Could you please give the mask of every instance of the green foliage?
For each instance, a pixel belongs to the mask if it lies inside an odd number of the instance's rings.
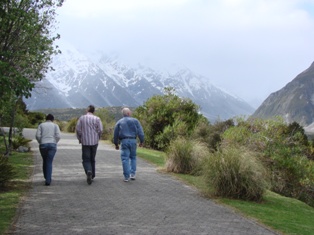
[[[0,234],[6,234],[10,231],[7,229],[11,227],[17,212],[17,209],[23,197],[29,190],[31,186],[31,182],[30,177],[32,175],[33,169],[34,158],[30,152],[26,153],[21,153],[13,152],[8,159],[8,162],[13,169],[14,173],[14,177],[9,181],[5,184],[5,188],[2,190],[0,190]],[[6,174],[4,170],[0,169],[0,174]]]
[[[216,122],[214,125],[210,125],[210,124],[207,119],[202,119],[195,128],[192,135],[192,138],[196,139],[202,142],[207,144],[208,148],[212,151],[217,151],[218,147],[219,147],[222,140],[222,134],[229,128],[233,126],[234,126],[234,124],[233,120],[229,119],[230,120]]]
[[[72,118],[67,124],[65,128],[65,131],[72,133],[75,133],[76,123],[77,125],[78,118]]]
[[[65,131],[66,125],[67,127],[67,122],[62,121],[58,120],[55,119],[54,122],[56,124],[59,126],[60,131],[63,131],[61,132]],[[38,127],[37,125],[36,128]]]
[[[6,186],[8,182],[14,178],[16,174],[14,170],[14,167],[9,163],[8,158],[9,157],[5,157],[1,155],[0,156],[0,189],[2,189]]]
[[[16,134],[12,140],[12,148],[15,149],[16,149],[21,146],[27,147],[29,142],[31,142],[31,140],[29,139],[24,138],[22,135],[18,134],[17,136]]]
[[[101,119],[103,126],[103,130],[102,137],[100,137],[104,140],[109,140],[113,138],[113,130],[115,123],[115,117],[113,113],[109,109],[105,108],[98,108],[95,114]]]
[[[27,118],[30,125],[30,127],[36,127],[36,129],[38,125],[45,120],[45,114],[40,112],[27,112]]]
[[[305,202],[310,205],[314,204],[313,190],[314,186],[314,171],[312,157],[312,147],[309,143],[302,127],[298,123],[293,123],[288,125],[284,123],[282,119],[266,120],[261,120],[256,119],[247,121],[239,120],[237,126],[230,128],[223,133],[223,139],[222,148],[229,146],[244,146],[252,151],[259,152],[260,159],[271,173],[271,189],[276,192],[282,195],[296,198]]]
[[[11,96],[20,97],[24,96],[26,97],[30,96],[30,92],[34,86],[33,82],[42,79],[49,68],[50,58],[52,54],[58,51],[54,48],[53,43],[60,35],[52,36],[52,32],[55,20],[56,8],[62,5],[63,0],[40,1],[24,0],[26,1],[13,0],[11,1],[1,1],[0,6],[0,94],[0,100],[5,100],[2,98]]]
[[[36,111],[46,114],[50,113],[54,115],[58,120],[63,121],[68,121],[72,119],[73,118],[78,118],[82,115],[86,113],[86,108],[66,108],[62,109],[41,109]],[[96,112],[98,116],[98,110],[103,110],[107,110],[103,112],[108,112],[108,116],[111,121],[112,116],[114,119],[114,121],[116,121],[122,117],[122,116],[121,112],[122,108],[121,106],[114,106],[112,107],[108,107],[96,108]],[[130,110],[135,111],[133,110],[135,109],[130,107]]]
[[[200,142],[183,138],[177,138],[176,140],[172,141],[168,148],[166,152],[166,162],[165,166],[167,171],[169,172],[189,174],[196,174],[200,172],[202,160],[208,155],[208,149],[205,145],[200,143]]]
[[[267,172],[261,162],[255,157],[256,153],[252,152],[247,149],[230,146],[212,153],[204,162],[204,177],[209,184],[214,187],[216,194],[220,196],[239,199],[257,201],[261,201],[264,193],[268,186]]]
[[[201,116],[198,112],[199,107],[190,100],[181,98],[176,95],[172,94],[172,89],[168,88],[166,95],[157,95],[152,97],[144,103],[144,105],[137,108],[134,113],[134,117],[139,119],[143,127],[145,135],[145,144],[151,148],[161,150],[166,148],[170,140],[175,138],[181,135],[188,136],[192,133],[194,129],[201,117]],[[182,131],[183,127],[185,131]]]
[[[95,115],[96,115],[105,123],[114,123],[115,119],[115,118],[114,114],[109,111],[109,109],[104,108],[100,108],[96,110]]]

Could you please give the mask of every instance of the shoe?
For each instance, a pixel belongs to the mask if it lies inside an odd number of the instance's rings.
[[[87,182],[90,186],[92,183],[92,172],[88,171],[87,174]]]
[[[129,181],[129,178],[126,178],[122,181],[127,182]]]
[[[131,174],[130,178],[131,180],[135,180],[136,178],[134,174]]]
[[[47,183],[46,181],[45,186],[50,186],[50,183]]]

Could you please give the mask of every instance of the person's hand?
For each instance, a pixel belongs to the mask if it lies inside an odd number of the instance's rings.
[[[143,143],[139,143],[139,147],[143,147]]]
[[[119,145],[115,145],[115,149],[118,150],[119,150]]]

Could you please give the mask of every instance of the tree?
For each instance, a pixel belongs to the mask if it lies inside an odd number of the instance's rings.
[[[23,97],[29,97],[36,81],[41,80],[50,68],[50,62],[52,54],[59,53],[58,47],[54,45],[54,41],[59,38],[59,34],[52,35],[54,28],[56,9],[62,6],[64,0],[2,0],[0,3],[0,94],[0,112],[3,112],[3,106],[11,106],[11,114],[12,124],[14,120],[16,102]],[[0,124],[1,126],[1,118],[4,114],[0,113]]]
[[[145,133],[145,143],[150,147],[156,149],[165,149],[169,145],[170,141],[179,136],[189,136],[202,116],[199,112],[199,107],[189,99],[184,99],[174,94],[174,90],[171,88],[165,88],[166,94],[164,95],[157,95],[152,97],[145,102],[143,106],[138,107],[134,112],[134,116],[138,118],[141,122]]]

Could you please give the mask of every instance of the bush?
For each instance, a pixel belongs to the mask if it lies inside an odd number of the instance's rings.
[[[251,151],[260,153],[259,158],[271,173],[271,190],[282,195],[295,198],[303,201],[310,205],[314,205],[314,164],[312,160],[313,156],[313,148],[306,136],[303,129],[299,124],[295,123],[287,125],[280,119],[268,120],[252,119],[248,121],[239,120],[237,126],[232,127],[225,131],[222,136],[223,140],[221,146],[222,149],[230,145],[239,146],[243,146]]]
[[[206,157],[208,153],[208,149],[205,145],[200,143],[201,142],[193,141],[183,138],[179,138],[173,141],[172,141],[168,148],[166,152],[166,170],[170,172],[188,174],[196,174],[200,172],[202,160]]]
[[[221,143],[222,139],[222,134],[229,128],[234,126],[234,124],[233,120],[229,119],[230,120],[216,122],[214,125],[210,125],[210,123],[206,120],[200,120],[197,126],[196,126],[192,135],[192,138],[196,139],[202,142],[207,144],[208,148],[212,151],[217,151]]]
[[[272,177],[272,189],[273,191],[282,195],[295,198],[313,206],[314,204],[314,162],[308,160],[306,156],[295,155],[290,153],[289,149],[286,149],[286,153],[282,152],[278,153],[274,153],[272,157],[273,160],[270,166],[273,172]]]
[[[13,137],[12,142],[12,146],[15,151],[18,147],[22,146],[26,146],[24,147],[28,146],[28,143],[32,141],[32,140],[24,138],[21,134],[19,135],[17,135]]]
[[[76,126],[78,119],[79,118],[72,118],[67,124],[65,128],[66,131],[72,133],[76,132],[75,131]]]
[[[244,148],[234,147],[230,146],[223,149],[224,150],[219,149],[217,152],[211,153],[209,157],[204,161],[203,173],[207,183],[213,187],[217,196],[239,199],[257,201],[261,201],[264,193],[268,186],[268,181],[266,171],[263,165],[256,157],[254,152],[251,152]]]
[[[58,125],[60,130],[60,131],[64,131],[66,129],[67,123],[63,121],[57,120],[55,120],[54,123]]]
[[[8,162],[8,158],[3,156],[0,156],[0,187],[2,188],[6,186],[8,182],[14,178],[16,174],[12,165]]]
[[[145,144],[151,148],[159,150],[165,150],[168,146],[170,142],[169,140],[173,139],[181,135],[181,127],[178,123],[184,123],[184,136],[189,137],[193,131],[198,122],[203,116],[199,112],[199,107],[189,99],[183,99],[173,93],[174,91],[170,88],[165,89],[166,95],[157,95],[153,96],[144,103],[144,105],[137,108],[134,113],[134,117],[140,120],[145,134]]]
[[[39,123],[44,121],[45,119],[45,114],[40,112],[28,112],[27,115],[28,120],[30,125],[30,127],[37,127]]]

